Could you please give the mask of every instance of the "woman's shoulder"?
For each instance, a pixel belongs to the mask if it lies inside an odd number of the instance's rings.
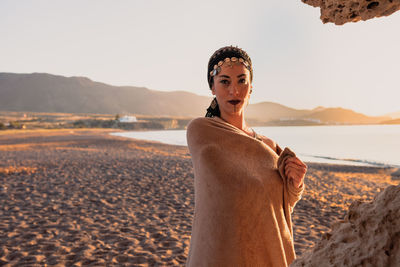
[[[199,117],[191,120],[186,127],[188,131],[195,129],[202,128],[207,128],[211,126],[213,126],[220,125],[218,126],[224,125],[228,125],[232,127],[231,125],[225,122],[221,119],[218,117]]]
[[[186,132],[188,137],[191,136],[200,136],[209,131],[211,120],[211,118],[201,117],[197,117],[199,118],[192,119],[188,124],[186,128]]]
[[[258,136],[261,140],[263,142],[267,145],[274,151],[279,155],[280,154],[282,150],[281,149],[277,143],[271,139],[263,135],[258,135]]]
[[[192,119],[187,126],[186,131],[187,144],[191,153],[201,148],[205,144],[210,144],[214,143],[215,127],[213,127],[214,122],[213,118],[203,117]]]
[[[195,118],[190,121],[187,126],[187,131],[191,131],[196,130],[205,126],[208,124],[209,124],[209,119],[211,118],[201,117],[197,117],[199,118]]]

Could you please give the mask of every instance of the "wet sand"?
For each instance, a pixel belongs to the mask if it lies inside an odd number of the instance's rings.
[[[189,247],[193,206],[193,176],[190,156],[186,147],[174,146],[110,136],[108,130],[51,130],[53,131],[0,132],[0,266],[40,266],[44,265],[75,266],[181,266],[185,263]],[[350,204],[357,199],[371,200],[376,193],[391,184],[399,184],[397,169],[333,165],[310,163],[306,181],[306,190],[302,200],[296,206],[293,218],[296,250],[298,256],[320,239],[323,232],[328,231],[332,223],[343,218]]]

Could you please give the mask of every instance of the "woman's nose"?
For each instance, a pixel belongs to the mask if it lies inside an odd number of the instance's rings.
[[[238,88],[236,87],[238,86],[232,85],[231,88],[230,93],[233,95],[237,95],[239,92]]]

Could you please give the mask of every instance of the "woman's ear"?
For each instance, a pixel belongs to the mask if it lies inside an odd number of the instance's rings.
[[[215,95],[215,87],[213,82],[211,89],[212,93],[212,95]]]

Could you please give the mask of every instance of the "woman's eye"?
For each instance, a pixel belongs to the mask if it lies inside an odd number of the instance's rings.
[[[243,78],[239,80],[239,83],[246,83],[246,79]]]
[[[219,82],[226,85],[229,84],[229,81],[227,80],[222,80]]]

